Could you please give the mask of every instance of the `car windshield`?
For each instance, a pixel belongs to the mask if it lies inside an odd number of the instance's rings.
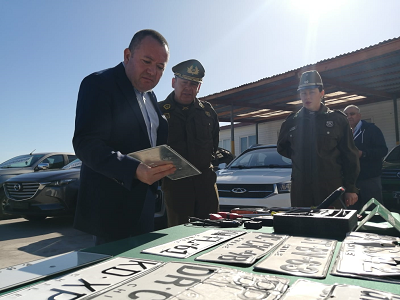
[[[0,164],[0,168],[22,168],[29,167],[36,163],[38,160],[44,156],[44,154],[35,154],[31,155],[27,154],[29,155],[23,155],[17,156],[4,162]]]
[[[63,167],[62,169],[65,170],[75,168],[80,168],[82,164],[82,163],[80,159],[76,159],[74,160],[68,164]]]
[[[281,155],[277,152],[276,148],[262,148],[258,149],[252,150],[240,156],[232,162],[229,168],[247,168],[245,169],[252,168],[291,168],[292,164],[291,160]]]
[[[385,159],[386,162],[392,162],[392,163],[396,162],[400,162],[400,146],[396,146],[388,155]]]

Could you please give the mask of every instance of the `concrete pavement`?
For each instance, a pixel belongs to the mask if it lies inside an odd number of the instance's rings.
[[[92,236],[72,228],[73,217],[69,216],[67,217],[48,218],[39,222],[31,222],[21,218],[4,220],[0,220],[0,269],[11,266],[68,252],[83,249],[94,245]]]

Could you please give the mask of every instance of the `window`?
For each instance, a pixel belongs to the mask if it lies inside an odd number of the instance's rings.
[[[227,150],[231,151],[231,147],[230,144],[231,140],[229,139],[223,139],[225,140],[220,140],[219,143],[218,147],[219,146],[221,148],[223,148]]]
[[[19,168],[30,167],[40,159],[44,156],[41,154],[35,154],[33,155],[21,155],[8,160],[1,164],[1,167],[6,168]]]
[[[240,140],[240,153],[241,153],[247,149],[252,145],[256,144],[256,135],[252,135],[252,136],[241,137]]]
[[[55,155],[48,157],[44,160],[43,159],[43,163],[49,163],[49,169],[55,169],[62,168],[64,165],[64,159],[63,155]]]
[[[67,155],[69,163],[73,161],[77,158],[75,155]]]

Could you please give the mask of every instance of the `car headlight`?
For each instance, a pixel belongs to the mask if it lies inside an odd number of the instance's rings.
[[[277,183],[278,193],[290,193],[291,185],[290,181],[285,183]]]
[[[43,185],[50,186],[62,186],[67,185],[72,182],[78,180],[75,178],[73,179],[64,179],[50,182],[42,183]]]

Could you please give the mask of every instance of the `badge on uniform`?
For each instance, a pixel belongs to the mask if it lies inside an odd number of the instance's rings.
[[[162,107],[167,110],[170,109],[171,105],[170,104],[166,104]]]
[[[329,128],[334,126],[334,122],[332,121],[326,121],[326,127],[330,127]]]
[[[290,131],[288,132],[295,130],[296,128],[296,126],[294,126],[288,130]]]
[[[211,117],[211,116],[210,112],[206,111],[205,110],[205,114],[209,117]]]
[[[187,68],[187,73],[194,75],[198,75],[199,74],[199,70],[197,66],[195,68],[192,64],[191,66]]]
[[[164,115],[166,119],[170,119],[170,114],[168,113],[164,113]]]

